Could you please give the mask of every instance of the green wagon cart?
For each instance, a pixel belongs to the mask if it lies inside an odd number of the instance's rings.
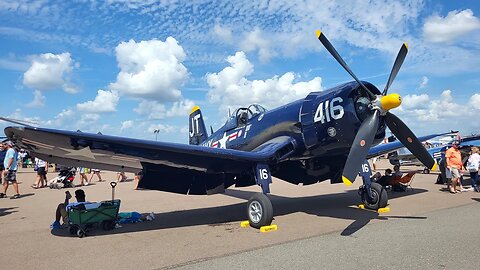
[[[102,201],[98,208],[87,209],[82,205],[68,209],[68,218],[69,230],[70,234],[75,235],[81,238],[86,236],[87,229],[91,228],[95,225],[99,225],[105,230],[110,230],[114,229],[118,215],[121,201],[118,199],[114,199],[114,190],[116,185],[115,181],[111,183],[112,189],[112,200]]]

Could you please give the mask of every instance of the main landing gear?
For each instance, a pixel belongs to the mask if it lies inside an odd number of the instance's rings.
[[[266,194],[270,193],[269,185],[272,181],[269,166],[265,164],[257,164],[255,170],[255,178],[256,182],[262,189],[262,193],[257,193],[252,196],[248,201],[247,206],[247,214],[250,226],[258,229],[264,226],[270,225],[273,219],[273,208],[272,204],[270,200]]]
[[[363,185],[359,189],[359,194],[364,205],[366,209],[376,210],[386,207],[388,203],[388,195],[384,187],[376,182],[372,182],[371,178],[371,170],[367,160],[365,160],[361,168],[360,174],[363,181]]]
[[[370,187],[368,191],[367,188],[365,184],[359,188],[359,194],[364,205],[366,209],[376,210],[386,207],[388,203],[388,195],[384,187],[377,183],[370,183]]]

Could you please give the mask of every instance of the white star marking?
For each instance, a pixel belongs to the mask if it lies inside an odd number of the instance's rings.
[[[96,153],[94,154],[91,150],[89,146],[83,148],[78,150],[72,149],[62,148],[58,148],[69,153],[65,154],[65,156],[75,156],[86,157],[91,159],[95,159],[95,156],[107,156],[104,154],[100,154]]]
[[[220,145],[219,147],[222,148],[226,149],[226,143],[229,137],[225,134],[227,133],[225,131],[223,138],[219,139],[218,141]]]

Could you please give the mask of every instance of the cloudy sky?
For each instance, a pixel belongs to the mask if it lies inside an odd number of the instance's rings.
[[[160,129],[158,140],[188,142],[188,112],[196,104],[202,108],[208,125],[218,129],[225,120],[229,108],[258,103],[270,108],[304,97],[311,91],[320,91],[352,80],[316,39],[315,29],[322,30],[360,79],[368,81],[383,89],[395,57],[403,42],[409,43],[409,54],[390,92],[398,92],[403,98],[403,105],[393,111],[419,135],[459,128],[463,134],[480,133],[480,1],[424,1],[420,0],[344,1],[317,0],[227,1],[123,0],[94,1],[0,0],[0,90],[2,97],[0,116],[29,121],[45,127],[94,132],[155,140],[154,129]],[[0,121],[0,129],[9,124]]]

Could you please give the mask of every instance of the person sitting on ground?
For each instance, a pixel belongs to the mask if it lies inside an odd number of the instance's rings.
[[[390,169],[386,169],[384,174],[383,176],[379,176],[378,177],[379,173],[375,174],[374,177],[376,180],[376,182],[384,187],[388,186],[390,181],[393,176],[392,175],[392,170]]]
[[[100,207],[100,203],[92,203],[85,200],[85,192],[81,189],[75,190],[75,197],[77,201],[76,203],[68,203],[72,196],[69,191],[64,192],[66,194],[64,203],[61,203],[57,206],[55,216],[55,221],[49,226],[53,229],[57,229],[61,227],[60,222],[61,217],[64,224],[68,223],[68,210],[75,207],[84,207],[84,209],[92,209]]]

